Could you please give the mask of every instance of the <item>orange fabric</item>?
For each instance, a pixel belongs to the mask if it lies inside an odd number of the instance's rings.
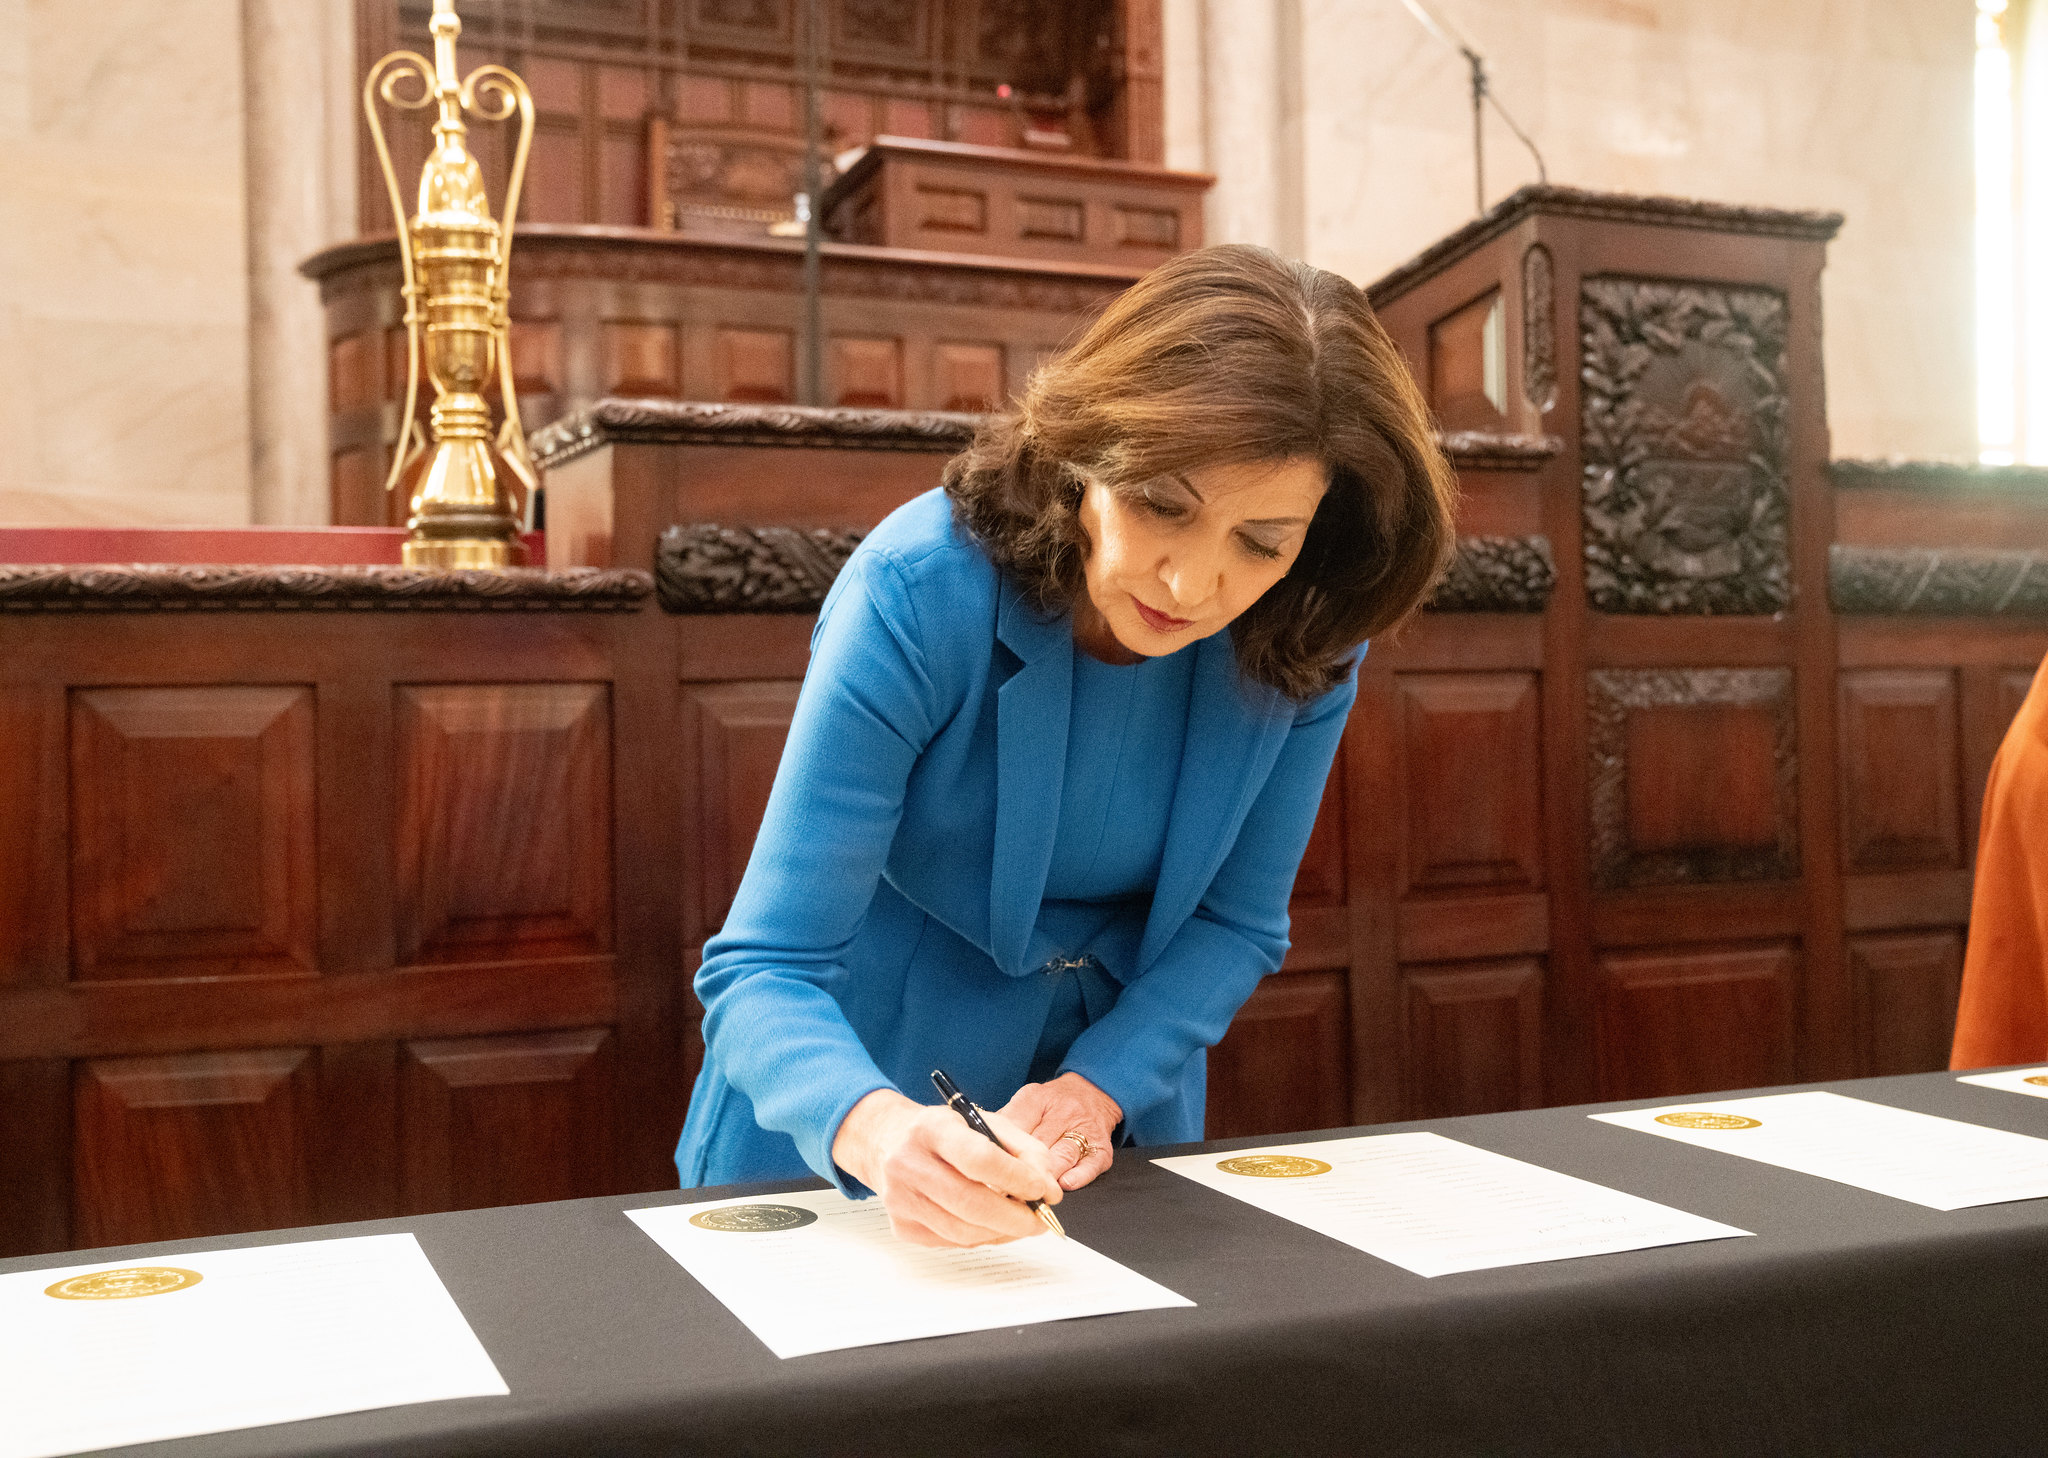
[[[1985,796],[1968,942],[1950,1067],[1960,1069],[2048,1060],[2048,661],[2044,663],[1994,759]]]

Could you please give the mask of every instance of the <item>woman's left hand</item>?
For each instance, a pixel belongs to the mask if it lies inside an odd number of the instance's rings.
[[[1110,1167],[1113,1155],[1112,1136],[1123,1115],[1117,1103],[1081,1075],[1069,1071],[1044,1084],[1025,1084],[1000,1113],[1043,1143],[1064,1168],[1058,1182],[1069,1191],[1084,1186]]]

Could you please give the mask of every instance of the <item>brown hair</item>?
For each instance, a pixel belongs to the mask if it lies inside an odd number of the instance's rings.
[[[1247,245],[1222,245],[1176,256],[1116,298],[1070,349],[1035,372],[1013,410],[984,422],[971,445],[947,466],[943,483],[960,521],[1041,611],[1066,612],[1085,591],[1084,566],[1090,546],[1077,515],[1083,473],[1134,499],[1149,480],[1211,464],[1313,458],[1325,464],[1329,485],[1290,572],[1231,625],[1240,672],[1301,702],[1338,684],[1359,644],[1402,618],[1427,592],[1452,553],[1454,479],[1438,445],[1423,399],[1359,287],[1332,273]]]

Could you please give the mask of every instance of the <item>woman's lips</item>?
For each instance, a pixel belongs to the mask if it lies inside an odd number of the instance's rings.
[[[1175,617],[1154,611],[1133,595],[1133,602],[1141,618],[1149,628],[1158,633],[1172,633],[1177,632],[1191,625],[1192,620]]]

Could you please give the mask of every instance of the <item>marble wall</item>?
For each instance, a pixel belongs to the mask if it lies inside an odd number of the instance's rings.
[[[324,353],[317,289],[294,273],[297,259],[353,231],[353,170],[328,117],[340,104],[344,139],[353,23],[347,0],[0,0],[0,440],[0,524],[221,524],[324,521]]]
[[[1490,61],[1495,91],[1543,149],[1553,182],[1843,212],[1848,221],[1830,250],[1824,297],[1830,423],[1836,456],[1975,456],[1976,444],[1972,325],[1972,0],[1434,0],[1439,9]],[[1398,0],[1167,0],[1168,161],[1217,171],[1211,238],[1268,242],[1367,283],[1470,217],[1475,207],[1466,65],[1420,27]],[[1489,120],[1486,135],[1488,201],[1536,178],[1533,164],[1502,123]]]
[[[0,521],[12,523],[237,523],[249,519],[248,324],[243,166],[243,102],[239,0],[101,0],[87,8],[62,0],[0,0],[0,440]]]

